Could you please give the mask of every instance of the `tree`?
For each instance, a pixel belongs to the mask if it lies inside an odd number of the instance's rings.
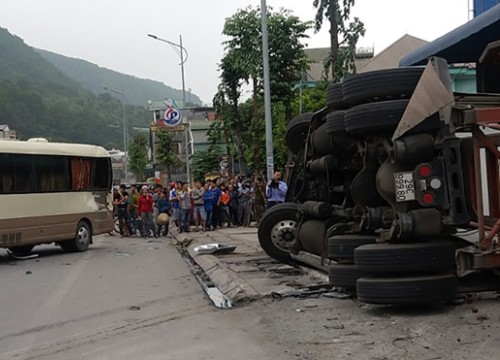
[[[169,129],[159,127],[156,133],[157,142],[155,149],[155,153],[157,161],[160,165],[167,170],[167,179],[170,184],[172,169],[173,169],[183,164],[173,149],[173,134]]]
[[[203,180],[207,174],[217,172],[220,170],[220,157],[223,153],[222,148],[224,133],[223,121],[214,121],[210,126],[207,133],[207,137],[210,143],[208,149],[204,151],[199,151],[195,153],[193,160],[193,169],[194,179]]]
[[[130,145],[129,149],[130,167],[135,176],[138,181],[141,181],[145,179],[145,172],[148,161],[147,154],[147,141],[146,137],[142,134],[137,134]]]
[[[222,81],[217,95],[214,99],[214,107],[219,111],[223,112],[224,120],[229,137],[234,138],[239,145],[236,149],[241,163],[241,158],[246,154],[251,154],[251,160],[254,170],[261,170],[262,165],[263,123],[262,100],[262,39],[260,17],[261,10],[249,7],[238,12],[226,20],[224,27],[223,34],[230,38],[225,43],[226,52],[220,64],[221,76]],[[298,17],[291,16],[290,12],[286,10],[275,12],[269,10],[269,46],[271,77],[271,92],[276,94],[273,102],[284,102],[287,114],[291,114],[290,100],[293,95],[292,86],[299,79],[301,71],[305,65],[305,59],[304,46],[300,40],[306,37],[305,32],[311,24],[301,22]],[[252,86],[252,109],[250,117],[252,126],[244,125],[248,123],[242,115],[239,102],[241,95],[241,86],[245,83]],[[249,142],[243,141],[243,134],[253,141]]]
[[[358,39],[365,34],[364,24],[355,16],[353,20],[349,22],[351,9],[356,0],[342,0],[342,5],[340,0],[314,0],[313,5],[317,10],[315,21],[315,28],[316,32],[320,30],[322,26],[325,16],[330,23],[330,53],[324,62],[325,74],[328,79],[330,73],[332,82],[340,81],[343,75],[347,72],[356,72],[354,63],[355,57],[355,49]]]

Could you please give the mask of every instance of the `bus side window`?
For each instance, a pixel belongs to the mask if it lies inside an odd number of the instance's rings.
[[[34,177],[32,163],[33,165],[33,160],[31,155],[20,155],[16,154],[14,155],[10,155],[14,157],[13,162],[14,186],[13,191],[17,193],[29,193],[33,192],[33,179]]]
[[[71,161],[71,172],[72,186],[72,190],[90,190],[91,186],[92,170],[92,161],[90,160],[79,158],[72,158]]]
[[[67,158],[60,156],[37,156],[35,163],[35,167],[38,180],[38,191],[47,192],[64,191],[68,191]]]
[[[10,155],[6,154],[1,154],[0,157],[0,193],[11,193],[13,190],[14,181],[13,180],[13,169]]]

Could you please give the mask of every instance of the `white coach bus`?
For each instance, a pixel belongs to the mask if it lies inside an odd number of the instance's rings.
[[[23,255],[29,253],[35,245],[56,242],[66,251],[85,251],[92,242],[92,236],[113,231],[112,180],[112,172],[110,155],[103,147],[89,145],[61,143],[50,143],[43,139],[31,139],[27,141],[0,141],[0,247],[7,248],[15,254]]]

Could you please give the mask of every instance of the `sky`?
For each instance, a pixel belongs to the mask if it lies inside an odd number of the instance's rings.
[[[182,34],[183,45],[189,53],[185,65],[185,87],[199,96],[205,104],[211,105],[219,81],[218,64],[224,53],[222,29],[225,19],[240,9],[249,6],[260,6],[262,0],[0,0],[0,26],[23,39],[30,46],[89,61],[103,67],[141,78],[156,80],[178,89],[182,87],[179,58],[169,45],[150,38],[146,34],[153,34],[161,38],[177,43]],[[404,35],[409,34],[428,41],[432,41],[468,21],[469,17],[469,0],[356,0],[351,13],[365,23],[366,35],[359,41],[358,46],[374,47],[376,54]],[[284,8],[289,9],[303,21],[313,20],[316,12],[312,0],[267,0],[267,5],[275,9]],[[306,41],[307,47],[328,47],[330,43],[327,22],[318,34],[311,30]]]

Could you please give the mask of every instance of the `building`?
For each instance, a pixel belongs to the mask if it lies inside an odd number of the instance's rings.
[[[429,42],[410,35],[406,34],[376,55],[368,49],[361,48],[357,50],[355,62],[356,72],[360,73],[391,68],[395,68],[400,66],[400,60],[409,54],[429,44]],[[456,64],[450,67],[450,74],[453,81],[453,85],[454,91],[461,92],[476,92],[475,80],[476,72],[475,67],[468,64]],[[310,59],[310,67],[307,73],[307,80],[311,82],[315,82],[320,80],[324,77],[323,60],[328,54],[329,48],[321,48],[319,49],[305,49]]]
[[[0,124],[0,140],[15,140],[17,139],[15,130],[11,130],[7,124]]]
[[[399,61],[403,56],[429,42],[407,34],[406,34],[376,55],[374,55],[374,48],[357,48],[355,56],[355,65],[357,73],[361,73],[376,70],[398,67]],[[324,77],[324,72],[323,61],[328,55],[330,48],[315,48],[305,50],[309,60],[309,68],[306,74],[306,81],[321,81]]]

